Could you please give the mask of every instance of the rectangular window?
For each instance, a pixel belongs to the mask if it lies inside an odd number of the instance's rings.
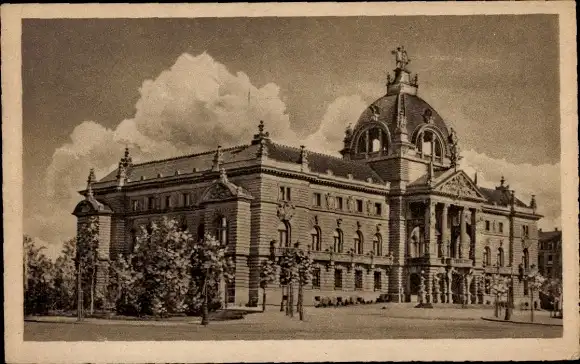
[[[341,197],[336,197],[336,209],[338,210],[342,210],[343,208],[343,198]]]
[[[551,255],[548,255],[548,264],[552,264],[553,262],[553,255],[549,254]]]
[[[173,207],[171,205],[171,196],[165,196],[165,208],[169,208]]]
[[[148,200],[147,207],[150,211],[151,210],[155,209],[155,198],[153,197],[148,197],[148,198],[147,202]]]
[[[382,204],[380,203],[375,203],[375,215],[380,216],[382,215]]]
[[[184,193],[183,196],[183,206],[190,206],[191,201],[190,200],[190,194],[188,193]]]
[[[289,187],[281,186],[280,185],[279,200],[284,201],[291,201],[291,191]]]
[[[548,276],[550,277],[552,273],[552,269],[553,268],[549,267],[547,269],[547,276]]]
[[[485,222],[485,229],[486,231],[490,231],[490,222],[491,221],[487,220]]]
[[[334,275],[334,288],[337,289],[342,289],[342,271],[340,270],[335,270]]]
[[[355,273],[355,290],[362,290],[363,288],[363,272],[359,270],[356,270]]]
[[[524,296],[527,296],[529,292],[529,289],[528,282],[529,281],[525,280],[523,282],[523,292]]]
[[[501,222],[499,222],[499,232],[502,233],[503,233],[503,223]]]
[[[313,205],[317,207],[320,207],[322,205],[321,194],[319,193],[314,193],[313,196]]]
[[[382,290],[381,273],[376,271],[375,273],[374,271],[374,289],[375,291],[379,291]]]
[[[313,270],[312,279],[312,285],[314,289],[319,289],[320,287],[320,278],[321,272],[320,268],[316,268]]]
[[[137,200],[133,200],[132,203],[132,211],[138,211],[139,209],[139,201]]]
[[[539,255],[538,258],[538,263],[539,267],[543,268],[544,264],[544,260],[543,257],[544,259],[543,255]]]
[[[363,211],[363,201],[361,200],[356,200],[356,210],[357,212],[362,213]]]
[[[529,226],[525,225],[523,225],[522,228],[522,235],[524,238],[528,238],[529,236]]]

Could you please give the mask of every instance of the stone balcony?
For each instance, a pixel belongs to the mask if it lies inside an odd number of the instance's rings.
[[[407,264],[412,265],[418,265],[423,266],[430,265],[443,266],[460,267],[458,268],[467,267],[473,267],[473,262],[471,259],[455,258],[440,257],[430,256],[423,256],[425,257],[407,258]]]
[[[314,251],[310,250],[309,252],[312,259],[318,261],[337,262],[341,263],[362,264],[373,266],[374,265],[393,265],[393,256],[382,256],[367,254],[338,253],[326,251]],[[276,257],[282,255],[287,248],[275,248]]]
[[[512,268],[508,266],[506,267],[488,266],[484,266],[486,267],[483,267],[484,273],[489,274],[503,274],[501,275],[517,274],[518,272],[517,268],[512,269]]]
[[[448,266],[457,267],[473,267],[473,261],[472,259],[460,258],[446,258],[446,263]]]

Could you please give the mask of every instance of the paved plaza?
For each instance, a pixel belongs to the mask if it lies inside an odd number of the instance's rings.
[[[453,338],[457,339],[470,338],[552,338],[561,337],[562,333],[561,320],[551,319],[546,311],[536,313],[536,324],[485,321],[481,317],[493,317],[492,309],[460,309],[454,308],[420,309],[392,306],[382,310],[382,305],[363,306],[332,308],[307,308],[305,321],[299,321],[297,313],[293,319],[286,316],[274,307],[269,307],[267,312],[249,314],[243,320],[212,322],[206,327],[200,326],[199,319],[193,318],[179,321],[127,322],[108,320],[89,320],[78,324],[74,319],[60,320],[52,318],[39,319],[38,322],[27,321],[24,325],[24,341],[84,341],[201,340],[272,340],[305,339],[327,340],[332,339],[422,339],[429,338],[438,339]],[[514,320],[524,321],[529,319],[529,312],[518,312],[514,313]]]

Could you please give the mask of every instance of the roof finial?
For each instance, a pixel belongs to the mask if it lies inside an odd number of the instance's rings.
[[[226,170],[223,168],[221,168],[220,171],[220,180],[223,182],[227,182],[228,180]]]
[[[403,46],[398,46],[395,51],[394,49],[391,53],[395,55],[396,65],[396,69],[406,70],[407,65],[411,61],[408,57],[407,53]]]
[[[537,207],[536,198],[535,200],[535,195],[532,195],[531,197],[530,208],[532,208],[534,214],[535,214]]]
[[[303,166],[309,165],[308,164],[308,152],[303,144],[299,147],[301,148],[300,155],[300,161]]]
[[[266,139],[269,138],[269,132],[264,132],[265,127],[264,125],[264,121],[262,120],[260,120],[260,122],[258,126],[258,131],[260,131],[256,134],[254,136],[253,142],[255,143],[259,143],[262,139]]]
[[[505,179],[503,175],[502,174],[500,181],[500,187],[504,187],[505,181]]]
[[[95,181],[96,183],[96,176],[95,178],[94,168],[91,168],[89,174],[87,181],[87,189],[86,198],[89,199],[94,197],[92,186]]]
[[[221,147],[221,145],[218,145],[215,155],[214,155],[212,171],[218,171],[220,170],[220,166],[223,161],[223,153]]]

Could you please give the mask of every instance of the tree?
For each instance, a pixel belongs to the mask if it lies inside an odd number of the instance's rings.
[[[297,281],[298,275],[296,262],[294,252],[292,248],[286,248],[283,253],[279,260],[278,264],[280,268],[280,284],[287,287],[286,315],[293,317],[293,295],[293,284]]]
[[[151,223],[147,228],[143,227],[134,248],[134,254],[129,257],[129,261],[120,261],[114,264],[118,275],[117,280],[120,284],[121,296],[125,293],[128,300],[137,304],[138,313],[152,314],[156,316],[164,316],[169,313],[183,312],[187,307],[186,300],[191,278],[190,273],[193,238],[189,232],[181,230],[178,221],[164,217],[161,221]],[[129,292],[130,285],[134,284],[135,292]]]
[[[260,287],[263,289],[262,306],[264,312],[266,309],[266,290],[268,285],[272,283],[276,280],[277,268],[275,263],[272,259],[268,259],[261,262],[260,268]]]
[[[497,276],[491,287],[491,292],[495,297],[495,310],[494,314],[497,318],[499,315],[499,303],[504,295],[508,293],[509,287],[509,283],[507,278]]]
[[[532,323],[534,320],[534,291],[539,291],[542,287],[544,285],[545,279],[536,269],[532,269],[532,270],[525,279],[528,281],[528,285],[530,292],[531,319]]]
[[[94,310],[95,298],[96,276],[98,267],[98,251],[99,241],[98,239],[99,229],[97,217],[91,216],[88,221],[82,224],[78,232],[76,248],[77,256],[76,261],[78,272],[78,277],[81,279],[80,288],[85,291],[84,287],[89,286],[90,304],[90,314],[93,314]],[[80,305],[79,301],[76,305]]]
[[[46,314],[54,305],[54,269],[53,264],[42,251],[45,247],[37,247],[34,242],[30,237],[25,235],[23,238],[23,244],[24,252],[23,256],[24,280],[24,308],[25,314]]]
[[[554,312],[561,316],[562,312],[561,310],[562,304],[562,296],[563,292],[562,281],[556,278],[552,278],[550,279],[546,279],[542,287],[541,286],[541,291],[548,296],[553,303],[553,312]]]
[[[297,245],[294,254],[297,270],[297,275],[299,287],[298,298],[298,308],[300,320],[304,320],[304,303],[303,292],[304,286],[308,284],[311,281],[314,268],[313,261],[310,255],[310,252],[306,253],[301,249],[300,249],[298,243]]]
[[[76,286],[77,274],[75,266],[76,252],[76,239],[74,238],[65,242],[62,250],[54,265],[55,271],[54,283],[55,291],[55,304],[58,309],[69,311],[74,309],[76,305]]]
[[[234,265],[230,258],[226,256],[226,246],[221,244],[213,235],[206,233],[203,240],[194,243],[191,256],[192,276],[201,292],[203,298],[202,307],[202,325],[209,325],[209,298],[214,295],[219,291],[219,285],[220,281],[233,279]]]

